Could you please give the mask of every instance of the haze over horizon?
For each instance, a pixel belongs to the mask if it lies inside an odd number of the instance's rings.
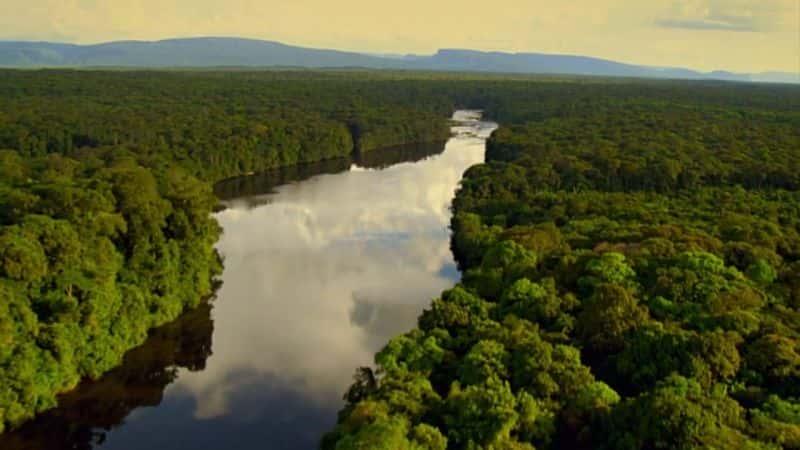
[[[723,70],[746,72],[786,71],[800,73],[800,2],[793,0],[655,0],[644,3],[631,0],[580,0],[567,5],[543,0],[511,0],[488,7],[484,2],[447,0],[435,3],[412,0],[399,4],[381,4],[358,0],[344,0],[334,4],[317,0],[287,4],[246,0],[219,1],[215,0],[177,0],[165,5],[155,0],[122,1],[74,0],[6,0],[14,14],[0,15],[0,39],[65,42],[84,44],[121,40],[156,40],[180,37],[209,36],[230,36],[277,41],[294,45],[379,54],[400,53],[430,54],[441,48],[460,48],[491,51],[584,55],[650,66],[686,67],[702,71]]]

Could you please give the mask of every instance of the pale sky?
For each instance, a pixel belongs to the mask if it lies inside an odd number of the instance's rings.
[[[87,43],[129,39],[146,40],[198,36],[232,36],[274,40],[295,45],[378,53],[431,53],[440,48],[466,48],[484,50],[578,54],[646,65],[677,66],[703,70],[719,69],[746,72],[774,70],[800,72],[800,0],[507,0],[485,1],[463,0],[404,0],[388,2],[373,0],[0,0],[0,39],[41,40]]]

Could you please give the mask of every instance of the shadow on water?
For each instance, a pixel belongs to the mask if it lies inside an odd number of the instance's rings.
[[[242,177],[237,177],[221,181],[214,186],[214,193],[223,202],[231,199],[247,197],[255,197],[273,193],[276,187],[290,183],[302,181],[317,175],[341,173],[348,170],[351,166],[351,160],[343,158],[330,160],[278,169]]]
[[[465,169],[484,160],[485,142],[496,125],[480,121],[478,112],[462,111],[454,115],[453,135],[448,142],[384,148],[349,158],[296,167],[223,181],[214,187],[223,208],[215,216],[225,232],[216,247],[226,261],[213,313],[208,303],[153,331],[146,343],[126,354],[122,365],[96,381],[86,382],[59,398],[59,407],[44,413],[14,431],[0,436],[0,450],[87,450],[192,449],[201,450],[262,448],[296,450],[316,448],[323,433],[332,428],[354,369],[367,364],[390,337],[413,327],[419,314],[433,298],[461,278],[449,249],[450,202]]]
[[[441,142],[423,143],[402,145],[387,147],[360,154],[356,158],[355,163],[360,167],[370,169],[383,169],[396,164],[405,163],[414,163],[442,153],[445,149],[446,141]]]
[[[445,141],[440,142],[402,145],[381,148],[357,155],[353,158],[345,158],[329,160],[314,163],[299,165],[221,181],[215,185],[214,190],[217,197],[223,202],[233,199],[252,198],[252,206],[257,206],[261,204],[258,197],[273,193],[276,187],[305,180],[320,175],[341,173],[349,170],[353,164],[366,169],[383,169],[397,164],[417,162],[442,153],[445,148]]]
[[[97,380],[83,382],[75,389],[59,396],[59,406],[43,413],[15,430],[0,435],[0,450],[59,450],[64,449],[89,450],[106,445],[111,431],[121,428],[134,417],[137,408],[162,406],[167,387],[178,379],[181,369],[197,372],[203,371],[212,352],[212,336],[214,329],[211,303],[205,302],[195,309],[187,312],[176,320],[153,330],[144,344],[126,353],[122,364]],[[381,148],[350,159],[331,160],[226,180],[217,184],[213,189],[223,204],[230,199],[245,200],[250,208],[263,204],[276,187],[309,179],[319,175],[346,172],[355,165],[363,169],[384,169],[401,163],[418,162],[444,152],[445,142]],[[325,408],[300,407],[306,400],[280,387],[281,382],[259,380],[258,387],[251,390],[252,400],[263,404],[298,405],[296,409],[302,412],[291,423],[324,423],[336,419]],[[316,445],[318,435],[284,423],[285,430],[273,429],[271,433],[277,446],[289,448],[301,441],[306,445]],[[351,320],[365,322],[367,328],[373,327],[377,311],[367,298],[358,298]],[[418,313],[418,307],[411,305],[393,313],[411,317]],[[379,334],[381,341],[399,331],[392,329]],[[228,424],[226,429],[237,430],[238,424]],[[138,441],[145,442],[149,437],[140,435]]]
[[[16,430],[0,435],[0,450],[59,450],[64,449],[87,450],[103,444],[109,431],[123,424],[126,418],[135,409],[146,406],[155,406],[161,403],[165,388],[177,378],[179,368],[185,368],[191,371],[200,371],[205,368],[207,359],[212,353],[212,337],[214,325],[211,316],[211,303],[205,302],[196,308],[185,313],[176,320],[153,330],[145,343],[125,354],[122,365],[106,374],[98,380],[82,382],[76,389],[59,396],[59,407],[41,414]]]

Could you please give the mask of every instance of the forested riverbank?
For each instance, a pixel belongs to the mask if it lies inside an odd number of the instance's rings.
[[[359,368],[337,427],[323,440],[323,448],[649,449],[658,448],[800,448],[800,140],[800,91],[769,88],[674,83],[643,89],[615,84],[603,92],[584,86],[566,86],[559,103],[548,98],[549,85],[513,99],[488,101],[488,113],[506,120],[487,145],[487,163],[468,170],[454,202],[453,250],[464,274],[462,282],[436,299],[420,317],[417,329],[395,338],[374,358],[378,369]]]
[[[373,72],[180,72],[0,71],[0,431],[54,405],[57,393],[117,366],[125,351],[141,343],[151,328],[172,320],[210,294],[221,267],[213,248],[221,230],[209,214],[217,203],[211,184],[232,176],[355,155],[380,166],[379,146],[440,140],[447,136],[448,116],[457,108],[478,108],[503,125],[488,143],[486,164],[469,169],[455,200],[453,250],[464,274],[462,283],[432,302],[412,332],[392,339],[376,357],[377,370],[360,369],[337,428],[323,442],[325,448],[741,448],[800,447],[800,317],[796,316],[800,300],[800,198],[800,92],[796,87],[702,82],[538,78]]]
[[[303,81],[303,76],[170,73],[39,71],[0,71],[0,250],[0,431],[56,404],[56,394],[74,387],[83,377],[93,379],[119,364],[126,351],[142,343],[151,329],[172,320],[213,293],[213,280],[222,270],[213,247],[221,231],[210,215],[217,202],[210,183],[235,175],[338,158],[349,158],[357,152],[375,151],[380,145],[440,141],[449,135],[448,116],[435,104],[414,111],[392,91],[377,89],[364,97],[357,91],[371,88],[369,83],[338,85],[333,81]]]

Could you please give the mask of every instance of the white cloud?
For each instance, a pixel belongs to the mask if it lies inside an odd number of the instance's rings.
[[[776,31],[785,26],[787,12],[791,12],[795,3],[791,0],[675,0],[664,16],[657,21],[659,25],[668,28],[678,28],[704,30],[720,30],[753,32]]]

